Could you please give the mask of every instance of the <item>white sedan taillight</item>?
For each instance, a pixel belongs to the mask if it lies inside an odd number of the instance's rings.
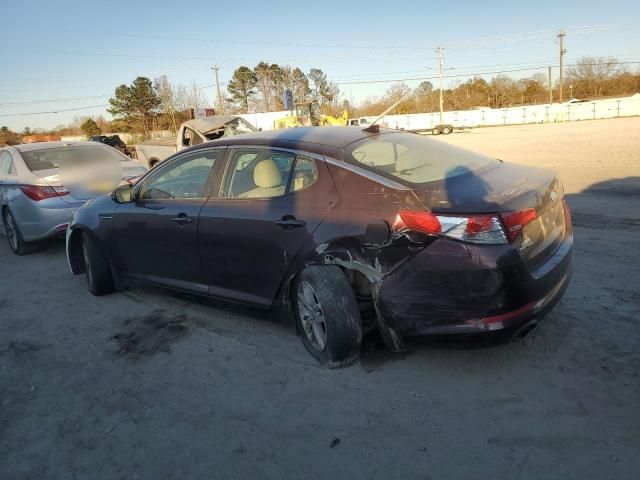
[[[65,188],[60,186],[56,186],[50,187],[51,186],[29,185],[20,185],[19,187],[24,194],[31,199],[35,201],[39,201],[54,197],[63,196],[68,195],[70,192]]]

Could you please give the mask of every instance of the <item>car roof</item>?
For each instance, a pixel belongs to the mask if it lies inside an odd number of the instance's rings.
[[[382,134],[400,133],[400,131],[389,129],[380,129],[380,133],[367,132],[360,127],[338,126],[331,127],[303,127],[264,131],[242,134],[204,143],[188,149],[195,150],[208,147],[222,145],[230,146],[255,145],[302,150],[332,157],[338,159],[342,159],[342,151],[351,144],[360,140],[375,137]]]
[[[88,146],[103,145],[97,142],[83,141],[51,141],[49,142],[37,142],[24,144],[14,145],[14,148],[21,152],[33,151],[37,150],[55,148],[59,147],[82,146]],[[102,146],[99,148],[103,148]]]

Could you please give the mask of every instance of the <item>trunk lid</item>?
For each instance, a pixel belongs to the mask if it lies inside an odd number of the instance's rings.
[[[512,244],[520,253],[530,268],[534,269],[552,255],[566,236],[568,230],[562,201],[564,195],[562,185],[554,171],[540,168],[501,162],[497,162],[474,171],[469,170],[447,178],[443,181],[419,186],[413,190],[426,207],[435,213],[448,214],[470,214],[515,212],[535,208],[536,218],[525,226]]]
[[[69,192],[68,194],[59,196],[60,199],[69,204],[80,204],[109,192],[113,190],[112,182],[105,182],[104,185],[95,184],[88,188],[80,182],[66,181],[63,173],[61,176],[60,169],[54,169],[42,170],[31,172],[42,180],[42,184],[58,190],[63,188]]]

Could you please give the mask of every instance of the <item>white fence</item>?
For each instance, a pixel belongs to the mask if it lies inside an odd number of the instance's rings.
[[[632,96],[582,102],[530,105],[496,109],[486,108],[480,108],[469,110],[444,112],[444,122],[459,127],[471,127],[534,123],[550,123],[566,121],[597,119],[640,115],[640,93]],[[396,115],[387,115],[381,119],[381,125],[390,128],[410,130],[430,129],[441,123],[439,113],[427,113]],[[258,128],[265,130],[272,130],[275,120],[290,115],[288,111],[280,112],[254,113],[240,115]],[[366,117],[370,120],[374,117]]]
[[[629,97],[569,103],[561,103],[522,106],[498,109],[482,108],[472,110],[444,112],[444,122],[459,127],[472,127],[535,123],[550,123],[567,121],[599,119],[640,115],[640,93]],[[382,124],[387,127],[408,130],[429,129],[441,123],[439,113],[433,113],[398,115],[389,115],[382,118]]]
[[[469,110],[444,112],[444,123],[451,124],[457,127],[473,127],[536,123],[550,123],[567,121],[586,120],[634,116],[640,116],[640,92],[632,96],[589,101],[520,106],[500,109],[480,108]],[[428,130],[441,123],[439,112],[400,115],[387,115],[381,119],[381,125],[390,128],[409,130]],[[241,114],[240,115],[256,127],[265,130],[273,130],[274,121],[290,115],[289,111]],[[171,130],[158,130],[152,132],[152,138],[160,138],[175,135]],[[117,133],[126,144],[135,143],[136,139],[129,133]],[[63,136],[62,141],[85,140],[85,136]]]

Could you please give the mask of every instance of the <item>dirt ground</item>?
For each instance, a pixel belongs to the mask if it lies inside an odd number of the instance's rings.
[[[640,264],[637,251],[640,234],[640,118],[562,124],[479,129],[438,138],[512,161],[557,168],[564,180],[575,223],[575,274],[564,299],[536,330],[519,343],[477,350],[450,343],[433,343],[401,356],[378,350],[365,352],[360,363],[340,371],[318,368],[298,339],[265,312],[221,305],[151,289],[136,288],[96,299],[86,291],[84,279],[71,276],[66,267],[62,242],[55,242],[29,257],[12,256],[3,237],[0,244],[0,479],[211,479],[218,478],[517,479],[636,479],[640,468]]]

